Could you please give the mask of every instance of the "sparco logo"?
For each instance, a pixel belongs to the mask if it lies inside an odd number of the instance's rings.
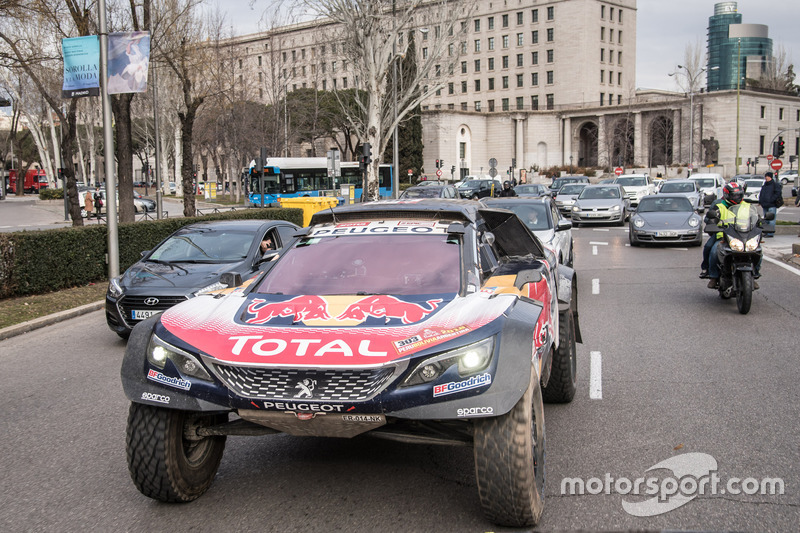
[[[159,304],[159,299],[154,297],[149,297],[144,300],[145,305],[152,306]]]
[[[472,408],[459,408],[457,411],[457,417],[483,416],[488,416],[493,415],[493,407],[474,407]]]
[[[156,394],[145,392],[143,392],[140,399],[145,400],[152,401],[166,404],[170,404],[170,397],[168,396]]]

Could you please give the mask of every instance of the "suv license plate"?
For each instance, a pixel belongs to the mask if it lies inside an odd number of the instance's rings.
[[[144,320],[153,316],[161,312],[161,310],[132,310],[132,318],[135,320]]]

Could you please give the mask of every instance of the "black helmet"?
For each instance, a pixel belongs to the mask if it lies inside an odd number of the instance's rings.
[[[723,191],[723,199],[732,204],[739,204],[743,200],[744,196],[744,190],[738,183],[734,182],[729,182],[724,186]]]
[[[503,187],[505,189],[509,189],[511,186],[511,182],[507,180],[505,182],[504,180]]]

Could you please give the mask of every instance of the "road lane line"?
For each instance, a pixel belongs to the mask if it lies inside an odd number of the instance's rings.
[[[590,368],[590,399],[602,399],[602,372],[601,368],[602,364],[602,359],[601,352],[592,351],[594,352],[590,352],[591,361]]]
[[[598,255],[598,249],[596,245],[592,247],[592,254],[594,255]]]
[[[594,228],[593,231],[609,232],[611,230],[608,228]]]
[[[800,275],[800,270],[790,266],[780,261],[774,259],[765,255],[764,254],[763,260],[767,261],[783,268],[797,275]]]
[[[599,286],[599,280],[600,279],[596,278],[592,280],[592,294],[599,294],[600,287]]]
[[[610,244],[608,242],[596,241],[590,241],[590,243],[588,244],[595,245],[606,245]]]

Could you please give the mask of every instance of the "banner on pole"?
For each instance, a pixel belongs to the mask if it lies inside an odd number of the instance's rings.
[[[67,38],[62,39],[62,48],[64,67],[62,98],[72,98],[88,96],[98,96],[100,92],[99,73],[100,56],[99,41],[97,36],[83,36],[85,37]]]
[[[150,49],[150,32],[109,33],[108,70],[108,79],[107,90],[108,94],[133,93],[146,92]]]

